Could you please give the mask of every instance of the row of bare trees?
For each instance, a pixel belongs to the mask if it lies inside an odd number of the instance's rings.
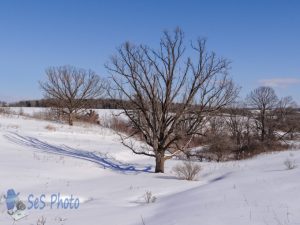
[[[289,140],[294,139],[295,135],[300,131],[300,126],[299,122],[300,116],[296,108],[296,104],[291,97],[286,97],[279,99],[272,88],[268,87],[259,87],[251,92],[243,102],[236,103],[227,107],[226,110],[210,118],[206,134],[202,139],[203,143],[207,144],[205,151],[201,151],[200,156],[206,155],[219,161],[229,159],[239,159],[255,155],[262,152],[287,149]]]
[[[39,83],[47,99],[51,99],[52,105],[68,116],[69,125],[73,125],[74,116],[80,111],[88,108],[87,100],[103,97],[104,93],[109,97],[119,100],[119,106],[128,119],[128,132],[120,133],[122,143],[135,153],[155,158],[156,164],[155,172],[164,172],[164,161],[175,155],[189,151],[192,142],[197,138],[206,136],[208,124],[213,124],[213,119],[229,105],[231,110],[229,118],[226,122],[232,135],[236,141],[236,145],[241,145],[247,133],[251,133],[250,125],[254,122],[262,143],[278,128],[270,124],[278,120],[287,120],[287,116],[293,101],[289,98],[278,100],[272,88],[263,87],[255,90],[248,96],[248,103],[259,112],[254,114],[242,107],[231,107],[238,95],[239,90],[233,83],[229,76],[229,61],[208,50],[205,39],[200,39],[186,46],[183,32],[178,28],[173,32],[164,32],[158,46],[154,48],[144,45],[135,45],[127,42],[119,48],[106,67],[110,75],[110,86],[92,71],[79,69],[70,66],[52,67],[46,70],[47,79]],[[250,112],[252,116],[248,116]]]

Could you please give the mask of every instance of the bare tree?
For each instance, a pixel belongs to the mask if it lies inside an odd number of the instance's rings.
[[[250,120],[249,116],[250,112],[246,109],[245,108],[245,104],[241,102],[233,104],[229,107],[228,112],[229,115],[228,118],[225,117],[227,127],[226,128],[229,132],[230,136],[235,140],[235,144],[240,148],[242,147],[243,143],[244,136],[247,136],[250,132],[249,120]]]
[[[245,102],[238,102],[227,109],[228,113],[228,118],[225,118],[227,126],[225,133],[229,133],[230,137],[234,141],[236,146],[235,153],[235,158],[238,159],[243,158],[245,153],[254,147],[255,140],[252,134],[256,132],[255,125],[255,118],[253,118],[253,113],[252,115],[251,110],[247,109]]]
[[[276,118],[276,125],[277,129],[284,132],[284,133],[279,136],[279,139],[283,140],[283,138],[287,136],[289,134],[291,139],[293,139],[294,135],[294,134],[299,126],[298,119],[298,114],[296,109],[297,105],[296,103],[291,96],[286,96],[288,97],[284,97],[279,100],[277,108],[275,112]]]
[[[269,87],[259,87],[251,92],[247,99],[250,106],[259,111],[257,119],[257,130],[260,131],[260,139],[262,143],[263,141],[264,143],[267,132],[267,128],[271,129],[271,126],[267,127],[268,121],[270,119],[272,119],[273,114],[272,114],[274,109],[276,108],[278,103],[278,99],[273,88]]]
[[[284,123],[287,119],[288,115],[294,113],[297,106],[296,102],[295,102],[291,96],[287,96],[280,99],[278,103],[277,110],[276,109],[277,113],[278,119],[282,120]]]
[[[136,46],[126,42],[118,49],[117,54],[113,57],[107,67],[112,76],[114,90],[118,93],[118,97],[130,102],[131,107],[121,106],[134,128],[132,133],[128,135],[122,135],[122,143],[135,153],[155,157],[156,161],[155,172],[164,172],[164,166],[165,160],[180,152],[185,151],[191,139],[196,135],[202,135],[202,127],[210,113],[217,111],[231,102],[237,94],[237,90],[228,76],[229,62],[225,59],[217,57],[215,53],[206,51],[206,40],[200,39],[190,46],[197,59],[185,58],[184,35],[178,27],[173,34],[164,31],[158,50],[142,45]],[[137,144],[131,137],[138,138],[147,144]]]
[[[88,100],[98,98],[102,96],[104,92],[104,83],[96,73],[90,70],[79,69],[75,67],[71,66],[62,66],[58,67],[51,67],[46,70],[46,80],[39,83],[44,93],[44,97],[51,100],[53,106],[60,109],[68,118],[69,125],[73,125],[74,116],[81,111],[88,107]]]

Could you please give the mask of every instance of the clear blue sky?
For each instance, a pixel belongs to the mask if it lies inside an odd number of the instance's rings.
[[[42,96],[37,82],[44,78],[44,70],[49,66],[55,66],[69,64],[80,67],[92,69],[104,77],[107,73],[103,65],[114,52],[116,47],[127,40],[136,43],[142,43],[157,46],[161,32],[165,29],[173,29],[178,25],[184,30],[187,40],[194,40],[199,36],[208,38],[208,47],[220,55],[229,58],[232,62],[231,74],[236,83],[242,87],[241,95],[245,96],[250,90],[263,84],[273,86],[277,92],[279,96],[292,95],[300,104],[300,1],[285,0],[251,0],[246,1],[238,0],[193,0],[113,0],[101,1],[83,0],[79,1],[71,0],[63,0],[33,1],[1,0],[0,5],[0,100],[14,101],[21,99],[36,99]]]

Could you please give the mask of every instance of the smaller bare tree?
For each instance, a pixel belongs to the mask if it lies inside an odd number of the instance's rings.
[[[259,87],[251,92],[249,96],[247,98],[249,105],[255,109],[258,110],[258,114],[256,122],[257,128],[257,130],[260,134],[260,138],[261,142],[264,142],[267,134],[270,136],[272,133],[272,126],[268,123],[272,118],[273,114],[272,114],[276,108],[278,103],[278,99],[275,92],[273,88],[269,87]]]
[[[249,146],[251,137],[251,132],[253,127],[252,124],[253,121],[251,112],[247,109],[246,108],[246,104],[242,103],[244,102],[241,102],[234,104],[228,109],[228,113],[229,115],[227,119],[226,117],[226,124],[230,135],[239,149],[243,148],[245,146]]]
[[[69,125],[73,125],[74,116],[79,113],[85,109],[89,106],[87,100],[93,99],[101,97],[104,93],[105,88],[104,81],[94,72],[90,70],[79,69],[75,67],[71,66],[62,66],[58,67],[51,67],[46,70],[46,74],[47,80],[39,82],[42,90],[43,90],[45,98],[50,100],[53,107],[57,108],[65,115],[67,115],[68,119]]]
[[[288,97],[284,97],[279,100],[277,110],[276,109],[278,118],[284,121],[286,121],[287,118],[289,114],[291,114],[295,112],[295,107],[296,109],[297,105],[296,103],[291,96],[286,96]]]
[[[278,103],[277,109],[275,110],[276,120],[276,128],[279,130],[285,132],[279,136],[279,139],[284,140],[282,139],[286,137],[289,135],[292,140],[294,136],[294,134],[299,126],[298,119],[299,121],[299,116],[296,109],[297,105],[291,96],[287,96],[280,99]]]

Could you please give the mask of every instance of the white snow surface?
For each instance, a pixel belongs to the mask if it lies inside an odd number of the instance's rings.
[[[111,130],[102,127],[85,124],[76,124],[72,127],[54,122],[41,121],[19,116],[6,116],[0,115],[0,195],[4,195],[8,189],[14,188],[20,195],[21,200],[27,204],[28,195],[32,194],[37,197],[44,193],[47,197],[46,201],[48,205],[42,210],[28,210],[28,216],[14,223],[11,217],[7,214],[5,200],[0,197],[0,225],[14,224],[23,225],[37,224],[37,220],[42,216],[46,218],[46,225],[190,225],[292,225],[300,224],[300,151],[288,151],[263,155],[247,160],[222,163],[208,162],[199,163],[202,169],[197,181],[186,181],[177,179],[172,171],[173,166],[181,162],[174,160],[166,161],[166,174],[156,174],[152,172],[154,168],[154,159],[144,156],[137,156],[121,145],[118,136]],[[50,209],[49,204],[49,195],[59,193],[64,196],[72,196],[80,199],[80,205],[78,209]],[[158,198],[154,203],[146,204],[144,198],[145,191],[150,191]],[[296,162],[297,168],[288,171],[284,164],[286,158]]]

